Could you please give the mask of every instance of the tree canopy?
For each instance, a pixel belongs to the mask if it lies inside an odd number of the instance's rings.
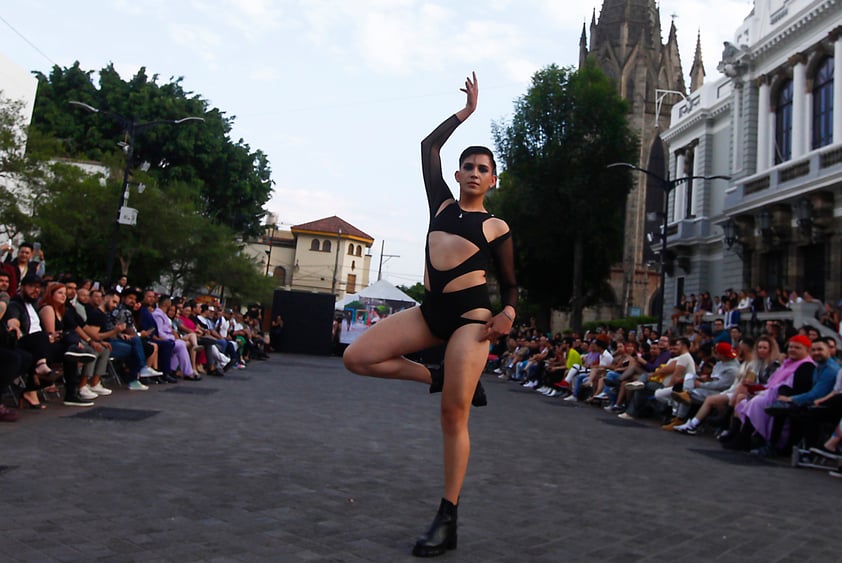
[[[126,165],[124,123],[103,114],[110,111],[136,123],[178,119],[188,116],[204,117],[205,123],[149,126],[136,136],[129,168],[129,205],[139,211],[136,226],[120,226],[117,246],[118,272],[128,274],[133,284],[144,286],[160,282],[181,293],[203,292],[225,287],[226,295],[246,301],[269,302],[274,283],[241,251],[240,241],[261,229],[264,206],[271,192],[268,162],[261,151],[252,151],[241,141],[234,143],[228,137],[232,120],[197,96],[182,91],[178,79],[159,86],[156,78],[148,80],[143,69],[129,82],[123,82],[110,65],[100,73],[98,88],[94,85],[91,72],[82,71],[78,64],[66,69],[54,68],[49,78],[39,75],[40,84],[31,127],[27,127],[21,113],[22,103],[0,97],[0,229],[7,236],[42,242],[51,275],[67,273],[102,281],[122,194],[122,173]],[[78,162],[91,160],[102,165],[98,176],[83,172]],[[74,99],[100,109],[102,113],[93,114],[67,103]],[[148,161],[149,168],[139,166]]]
[[[527,93],[516,101],[511,123],[494,123],[493,132],[497,151],[503,166],[500,187],[489,202],[490,209],[507,220],[513,230],[517,256],[519,282],[528,292],[529,300],[551,307],[572,308],[575,314],[587,300],[599,295],[612,266],[621,258],[626,197],[631,186],[630,176],[606,170],[608,164],[621,161],[634,162],[638,143],[626,122],[627,106],[608,77],[593,64],[589,63],[576,71],[551,65],[535,73]]]
[[[39,83],[31,127],[59,141],[60,157],[101,161],[121,150],[117,142],[125,141],[125,127],[114,115],[139,124],[162,120],[175,120],[190,116],[203,117],[204,123],[150,126],[134,138],[133,166],[147,161],[151,166],[149,173],[163,188],[175,183],[190,186],[200,213],[242,235],[254,236],[260,234],[265,205],[271,194],[269,160],[261,150],[253,150],[242,139],[234,141],[229,137],[234,120],[199,96],[183,89],[179,78],[159,83],[158,75],[148,76],[144,67],[130,80],[123,80],[111,64],[96,73],[83,70],[78,63],[64,69],[55,65],[49,74],[36,73]],[[77,100],[101,110],[97,115],[80,108],[69,104]]]

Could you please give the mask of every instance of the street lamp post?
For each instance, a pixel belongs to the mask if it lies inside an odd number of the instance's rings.
[[[204,122],[204,118],[193,116],[176,119],[165,119],[146,122],[139,122],[112,111],[99,109],[88,104],[78,101],[69,101],[70,105],[79,107],[93,113],[101,113],[116,121],[124,128],[126,135],[126,143],[123,148],[126,155],[123,174],[120,204],[118,208],[111,239],[111,243],[106,266],[106,281],[110,284],[116,258],[120,224],[135,225],[137,212],[127,207],[129,195],[129,177],[134,151],[134,138],[145,130],[156,125],[168,124],[175,125],[193,121],[199,121]]]
[[[267,259],[265,274],[265,276],[268,276],[270,267],[272,250],[274,235],[275,237],[276,223],[271,223],[273,224],[267,225],[271,230],[269,237],[268,244],[268,249],[265,251]]]
[[[660,184],[664,192],[664,201],[662,213],[660,266],[660,285],[659,292],[660,308],[658,316],[658,332],[659,336],[663,334],[663,326],[665,302],[665,266],[667,246],[668,208],[668,203],[669,195],[674,188],[679,185],[695,179],[706,180],[713,180],[717,179],[730,180],[730,176],[721,175],[707,176],[688,176],[674,179],[670,179],[668,172],[666,179],[652,172],[629,163],[621,162],[608,165],[607,168],[620,167],[624,167],[641,172],[657,180]]]

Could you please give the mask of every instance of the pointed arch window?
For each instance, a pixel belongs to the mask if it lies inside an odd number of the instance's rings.
[[[813,87],[812,98],[813,102],[812,129],[812,148],[814,149],[829,145],[833,142],[833,120],[834,102],[833,98],[834,76],[834,57],[826,57],[817,67],[813,80]]]
[[[775,164],[779,164],[786,161],[790,160],[792,156],[792,136],[793,102],[793,80],[788,80],[779,87],[776,99],[775,112]]]

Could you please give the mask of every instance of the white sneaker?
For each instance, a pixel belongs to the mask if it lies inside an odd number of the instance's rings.
[[[637,390],[641,389],[645,387],[644,383],[639,381],[635,381],[633,382],[629,382],[625,384],[625,388],[628,390]]]
[[[608,397],[608,396],[605,392],[601,392],[593,397],[595,399],[607,399]]]
[[[99,395],[92,391],[90,387],[87,384],[79,388],[78,393],[79,397],[87,401],[89,401],[98,398]]]
[[[624,413],[619,414],[618,417],[619,418],[623,420],[627,420],[631,421],[635,420],[635,418],[628,414],[624,412]]]
[[[139,372],[139,377],[157,377],[163,375],[163,373],[148,366],[144,366]]]
[[[559,390],[557,389],[553,389],[546,395],[549,397],[556,397],[562,394],[563,393]]]
[[[89,389],[94,393],[100,396],[107,396],[112,394],[112,390],[104,387],[100,381],[94,386],[89,386]]]
[[[498,374],[502,374],[502,370],[499,368],[497,368],[493,370],[493,373]]]
[[[545,393],[549,390],[548,389],[546,386],[542,386],[535,389],[535,390],[540,393]]]
[[[128,389],[131,391],[145,391],[150,388],[137,380],[128,382]]]
[[[578,398],[573,394],[572,394],[569,396],[564,398],[563,400],[565,401],[574,402],[578,402]]]

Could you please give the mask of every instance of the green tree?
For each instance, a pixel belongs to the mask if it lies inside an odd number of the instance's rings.
[[[85,71],[77,63],[64,69],[55,65],[48,76],[38,72],[39,90],[33,117],[33,127],[59,140],[62,157],[103,161],[118,150],[117,142],[125,141],[123,125],[103,114],[93,115],[68,104],[71,100],[80,101],[105,111],[109,111],[136,122],[178,119],[189,116],[204,117],[205,123],[177,126],[150,127],[134,139],[134,163],[149,162],[152,166],[149,173],[165,191],[173,182],[188,185],[202,214],[244,236],[260,234],[265,204],[271,195],[270,168],[267,156],[261,150],[254,150],[241,139],[235,141],[230,138],[234,118],[215,108],[198,95],[184,90],[179,78],[160,83],[157,75],[149,77],[143,67],[128,81],[122,79],[111,64],[99,71],[96,84],[93,71]]]
[[[0,90],[0,235],[5,239],[10,239],[20,234],[28,237],[33,233],[34,227],[32,216],[33,204],[44,191],[47,171],[40,156],[47,143],[35,133],[30,132],[23,115],[23,101],[6,98]]]
[[[511,123],[494,123],[493,130],[496,147],[505,170],[501,175],[500,187],[489,201],[490,209],[507,220],[513,230],[517,253],[519,282],[528,291],[529,299],[546,307],[571,308],[573,328],[581,328],[581,310],[587,301],[599,295],[612,265],[621,258],[625,202],[631,183],[629,174],[621,177],[605,168],[607,164],[635,159],[637,142],[627,123],[627,106],[608,77],[591,62],[576,71],[551,65],[535,73],[527,93],[516,101]]]
[[[422,283],[417,283],[411,286],[406,286],[398,285],[397,288],[404,292],[413,299],[418,302],[422,302],[424,297],[425,291],[424,287]]]

